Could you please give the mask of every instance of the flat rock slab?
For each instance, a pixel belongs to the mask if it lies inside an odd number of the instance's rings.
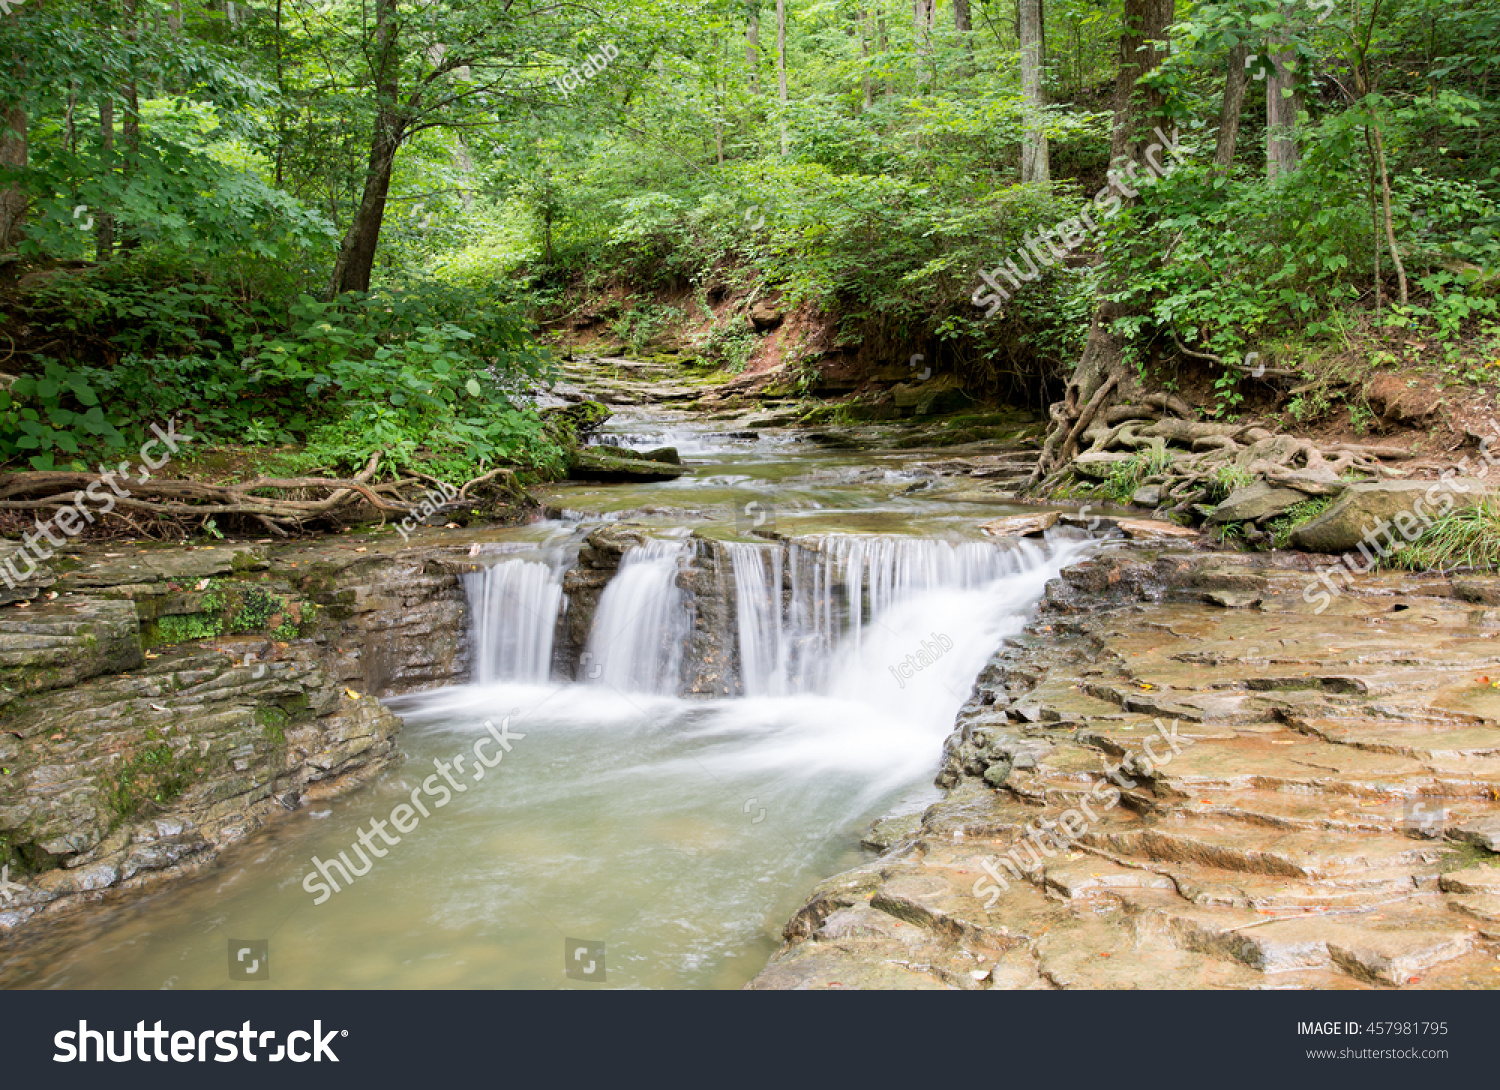
[[[1056,525],[1059,519],[1059,513],[1054,511],[1028,515],[1020,515],[1003,518],[984,523],[979,528],[986,534],[998,537],[1037,536]]]
[[[1158,520],[1140,519],[1117,519],[1114,526],[1132,540],[1143,541],[1193,540],[1201,536],[1199,531],[1172,523]]]
[[[871,987],[1048,988],[1496,988],[1500,973],[1490,946],[1500,934],[1500,866],[1477,865],[1474,849],[1500,850],[1500,693],[1478,679],[1497,676],[1497,619],[1441,578],[1374,576],[1356,580],[1341,600],[1346,609],[1319,614],[1298,605],[1307,575],[1295,558],[1132,548],[1106,553],[1063,570],[1026,629],[990,658],[945,747],[938,785],[949,790],[882,858],[825,884],[799,917],[827,918],[826,900],[852,912],[824,931],[796,925],[756,987],[780,987],[793,966],[838,966],[831,978]],[[920,970],[912,984],[882,968],[898,964]],[[1262,609],[1222,609],[1249,601]]]
[[[144,661],[139,639],[139,624],[135,607],[128,601],[65,597],[52,601],[39,600],[26,608],[12,607],[0,610],[0,707],[23,695],[70,686],[97,675],[135,669]]]
[[[1304,493],[1288,488],[1278,488],[1262,482],[1257,482],[1232,493],[1218,506],[1208,520],[1209,524],[1220,524],[1232,522],[1260,522],[1280,515],[1308,498]]]

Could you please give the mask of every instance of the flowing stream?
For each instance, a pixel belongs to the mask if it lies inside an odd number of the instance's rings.
[[[0,979],[14,987],[226,988],[226,940],[266,939],[274,988],[545,988],[593,986],[564,975],[566,939],[602,946],[604,983],[611,987],[740,987],[777,947],[780,927],[819,880],[868,858],[858,839],[873,817],[927,805],[942,743],[979,670],[1079,545],[1062,542],[989,542],[975,528],[1005,509],[924,498],[909,456],[823,453],[782,436],[717,438],[710,427],[648,417],[626,421],[634,445],[678,444],[696,473],[664,485],[559,486],[550,498],[561,518],[494,534],[465,585],[471,608],[472,684],[396,698],[407,759],[352,795],[300,810],[227,852],[204,875],[66,922],[5,966]],[[625,513],[651,535],[627,553],[600,597],[585,648],[575,664],[558,662],[564,576],[585,534]],[[699,611],[683,575],[694,562],[734,591],[725,642],[737,651],[737,693],[728,699],[680,694],[685,655]],[[503,758],[392,846],[357,850],[359,830],[389,816],[444,764],[497,734],[507,739]],[[355,873],[319,904],[306,884],[318,861],[343,858]]]

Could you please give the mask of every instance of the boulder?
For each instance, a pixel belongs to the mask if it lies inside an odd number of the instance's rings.
[[[895,406],[904,412],[917,416],[939,415],[956,412],[973,407],[976,403],[973,397],[964,390],[961,382],[955,375],[941,375],[923,382],[895,387],[892,392]]]
[[[633,451],[618,448],[590,447],[577,452],[569,472],[569,479],[608,482],[649,482],[675,479],[690,472],[684,467],[646,458]]]
[[[1143,485],[1135,491],[1131,498],[1132,505],[1147,508],[1155,508],[1161,505],[1162,497],[1162,487],[1158,485]]]
[[[1304,493],[1288,488],[1278,488],[1263,482],[1255,482],[1232,493],[1216,509],[1208,521],[1213,525],[1231,522],[1260,522],[1282,514],[1307,498]]]
[[[1106,480],[1117,466],[1134,460],[1134,454],[1117,453],[1091,452],[1078,455],[1071,465],[1078,475],[1095,480]]]
[[[1036,536],[1044,533],[1058,522],[1059,513],[1054,511],[1028,515],[1021,515],[998,519],[982,524],[979,528],[986,534],[998,537]]]
[[[1352,485],[1322,515],[1295,529],[1291,536],[1291,544],[1297,548],[1315,552],[1340,553],[1354,549],[1368,538],[1373,545],[1388,547],[1387,538],[1403,541],[1402,529],[1415,534],[1446,510],[1472,507],[1493,495],[1484,483],[1476,479],[1454,477],[1435,481],[1390,481]],[[1405,515],[1396,526],[1390,524]]]
[[[749,319],[754,329],[758,332],[764,333],[773,330],[781,325],[784,320],[784,313],[774,304],[767,300],[761,300],[753,305],[749,312]]]

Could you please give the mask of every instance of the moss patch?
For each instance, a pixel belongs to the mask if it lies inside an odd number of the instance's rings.
[[[102,782],[106,803],[112,816],[111,829],[146,809],[162,809],[177,798],[205,769],[205,761],[190,747],[179,756],[155,730],[147,732],[146,743],[139,748]]]

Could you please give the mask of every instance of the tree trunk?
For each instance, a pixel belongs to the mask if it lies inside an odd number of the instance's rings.
[[[962,40],[965,55],[964,72],[966,76],[972,73],[973,65],[972,17],[971,13],[970,0],[953,0],[954,25]]]
[[[1129,161],[1142,164],[1144,150],[1151,142],[1151,129],[1166,122],[1164,96],[1157,90],[1137,86],[1137,81],[1165,59],[1166,51],[1146,44],[1152,41],[1165,41],[1173,19],[1174,7],[1172,0],[1125,0],[1124,23],[1120,44],[1120,60],[1114,96],[1114,126],[1111,151],[1111,162]]]
[[[861,5],[856,10],[862,62],[864,66],[861,77],[862,101],[862,111],[868,111],[873,104],[872,83],[869,72],[871,53],[869,27],[870,15],[867,9]]]
[[[1232,48],[1229,54],[1225,90],[1222,102],[1214,160],[1214,165],[1218,172],[1228,174],[1232,168],[1248,81],[1245,63],[1250,54],[1249,45],[1241,44]]]
[[[24,168],[28,161],[27,127],[28,119],[24,105],[18,102],[9,105],[0,112],[0,125],[4,125],[0,137],[0,166],[11,169]],[[20,186],[13,186],[0,193],[0,251],[13,251],[24,232],[25,219],[28,202],[25,192]]]
[[[134,71],[135,62],[132,58],[130,74],[123,89],[124,114],[122,118],[121,133],[125,153],[124,172],[128,178],[136,173],[140,148],[140,119],[138,86]],[[133,49],[138,37],[136,0],[124,0],[124,37]],[[139,238],[136,230],[131,228],[128,222],[120,234],[120,244],[122,251],[135,249],[139,244]]]
[[[1117,74],[1111,172],[1121,179],[1119,186],[1134,189],[1130,172],[1141,166],[1151,167],[1146,155],[1156,141],[1153,129],[1172,130],[1165,115],[1164,97],[1157,91],[1137,86],[1137,81],[1165,59],[1165,50],[1147,45],[1150,41],[1165,42],[1174,14],[1174,0],[1125,0],[1119,70]],[[1126,364],[1121,339],[1110,326],[1125,313],[1122,305],[1102,298],[1096,305],[1084,351],[1067,386],[1063,403],[1051,407],[1052,426],[1030,483],[1033,487],[1057,468],[1062,446],[1074,425],[1086,411],[1099,412],[1104,405],[1095,397],[1108,386],[1105,396],[1130,397],[1139,390],[1134,368]],[[1116,286],[1105,284],[1104,295],[1112,294]],[[1121,195],[1127,204],[1132,200],[1127,191]]]
[[[785,0],[777,0],[777,67],[779,99],[781,105],[780,134],[781,153],[783,157],[789,156],[789,136],[786,112],[788,104],[788,95],[786,69],[786,29]]]
[[[101,156],[108,170],[113,170],[114,128],[113,98],[106,96],[100,101],[99,110],[101,145]],[[101,211],[96,218],[96,260],[101,263],[107,262],[112,258],[114,241],[114,218],[112,214]]]
[[[1042,0],[1019,0],[1020,60],[1022,86],[1027,102],[1028,114],[1021,150],[1021,182],[1047,183],[1050,178],[1048,149],[1044,115],[1045,95],[1042,83],[1042,70],[1045,63],[1045,48]]]
[[[758,71],[760,61],[759,50],[759,21],[758,0],[752,0],[747,14],[746,35],[746,50],[748,74],[748,83],[750,94],[758,96],[760,92]]]
[[[1270,43],[1270,53],[1273,69],[1266,79],[1267,111],[1267,173],[1271,181],[1294,172],[1297,168],[1296,125],[1300,104],[1296,89],[1295,53],[1287,46],[1285,37],[1281,36]]]
[[[398,111],[400,57],[396,19],[396,0],[376,0],[376,82],[377,110],[363,193],[349,229],[342,242],[327,292],[330,299],[345,291],[368,291],[396,154],[405,136],[406,121]]]
[[[931,84],[933,76],[933,55],[932,34],[934,15],[935,0],[913,0],[913,27],[918,59],[917,64],[918,86],[922,89],[928,88]]]

